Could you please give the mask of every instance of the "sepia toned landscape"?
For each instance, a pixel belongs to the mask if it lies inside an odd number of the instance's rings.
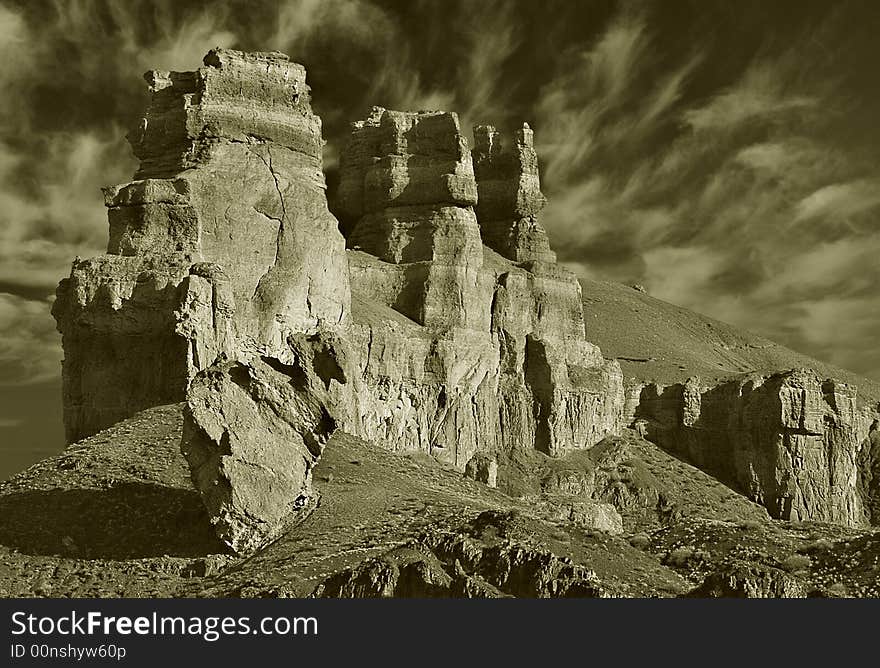
[[[76,255],[51,299],[25,298],[24,280],[0,279],[9,307],[38,323],[52,315],[61,343],[60,395],[27,393],[60,373],[45,349],[29,376],[3,390],[26,397],[31,414],[56,401],[65,435],[56,448],[21,409],[0,437],[43,439],[0,485],[0,595],[11,597],[627,597],[847,598],[880,596],[880,392],[868,316],[847,320],[831,305],[853,301],[870,313],[877,269],[841,249],[871,250],[877,182],[862,176],[799,193],[795,143],[806,153],[807,127],[783,115],[818,103],[795,94],[769,112],[776,89],[757,64],[743,76],[759,93],[736,95],[732,84],[682,113],[691,125],[650,169],[612,141],[592,158],[609,176],[586,173],[590,133],[599,146],[613,131],[558,105],[582,84],[562,76],[541,87],[538,120],[484,107],[332,109],[333,142],[319,114],[322,64],[298,63],[297,53],[213,47],[183,70],[148,70],[144,105],[126,136],[136,163],[128,181],[103,188],[105,250]],[[699,195],[660,192],[669,169],[697,181],[700,167],[672,164],[720,143],[700,135],[724,114],[743,114],[757,133],[735,149],[739,167],[780,159],[772,179],[749,184],[719,168]],[[625,83],[625,62],[635,67],[652,15],[625,8],[611,12],[585,60]],[[650,108],[616,127],[623,137],[676,107],[698,58],[643,94]],[[365,3],[291,6],[291,16],[364,17]],[[703,221],[718,239],[685,238],[702,202],[739,193]],[[774,234],[819,218],[842,229],[819,242],[793,229],[780,242]],[[719,306],[714,314],[756,317],[743,328],[670,302],[683,302]],[[642,243],[668,223],[668,234],[656,248],[625,251],[626,245]],[[611,225],[611,193],[634,199]],[[7,348],[24,357],[37,337],[20,334]],[[826,213],[842,191],[848,210],[840,219]],[[732,211],[747,218],[768,214],[754,234]],[[789,220],[768,203],[770,194],[785,199]],[[10,231],[3,252],[30,243]],[[631,171],[611,189],[611,174],[626,164]],[[775,342],[813,341],[805,353]],[[439,95],[412,99],[420,103],[456,102]],[[586,160],[560,177],[563,162]],[[660,257],[668,276],[645,263]],[[773,281],[789,282],[771,299]],[[816,23],[832,29],[834,12]],[[840,353],[820,355],[838,340]]]

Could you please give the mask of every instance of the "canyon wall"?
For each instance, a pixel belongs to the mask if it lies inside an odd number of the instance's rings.
[[[509,137],[490,126],[476,126],[472,152],[455,113],[395,111],[377,107],[353,126],[341,155],[337,218],[328,209],[323,172],[321,122],[311,109],[305,69],[279,53],[244,53],[217,48],[195,72],[149,72],[150,105],[129,140],[140,164],[134,181],[104,190],[110,227],[107,254],[74,262],[70,277],[60,283],[53,312],[64,340],[63,399],[67,439],[74,442],[150,406],[186,401],[183,451],[218,534],[237,551],[252,551],[312,508],[311,469],[336,429],[394,450],[421,452],[493,486],[519,452],[536,450],[553,457],[588,448],[632,423],[659,446],[688,460],[766,506],[775,517],[859,525],[876,518],[877,440],[871,412],[858,408],[855,388],[801,370],[704,386],[696,378],[681,386],[625,385],[620,366],[588,341],[580,283],[558,262],[539,219],[544,203],[532,131],[526,123]]]
[[[872,482],[866,480],[864,460],[871,448],[870,430],[877,414],[858,405],[855,387],[822,377],[807,368],[763,376],[759,375],[707,386],[694,377],[686,383],[663,386],[649,384],[639,388],[638,406],[634,408],[636,424],[648,439],[710,473],[766,507],[772,516],[782,519],[828,521],[857,527],[871,522],[870,502]]]
[[[277,535],[286,521],[309,508],[311,470],[330,434],[338,428],[387,448],[423,451],[461,471],[497,471],[496,459],[515,449],[537,449],[552,455],[590,446],[621,428],[623,381],[618,362],[606,360],[586,338],[579,283],[556,263],[537,218],[543,203],[530,131],[524,128],[508,148],[491,128],[492,146],[477,149],[480,178],[455,113],[376,110],[355,125],[341,159],[340,214],[351,230],[347,246],[325,197],[320,119],[312,112],[304,68],[278,53],[247,54],[218,48],[193,72],[149,72],[151,103],[129,140],[141,164],[133,182],[105,189],[110,236],[106,255],[74,262],[70,277],[60,283],[54,310],[65,352],[63,371],[65,427],[69,441],[77,441],[149,406],[186,400],[183,451],[219,535],[236,550],[248,551]],[[475,211],[480,190],[490,205]]]

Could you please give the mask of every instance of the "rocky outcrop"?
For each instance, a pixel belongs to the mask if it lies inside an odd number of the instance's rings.
[[[642,390],[636,414],[648,438],[734,487],[765,506],[774,518],[827,521],[860,527],[871,519],[865,503],[864,467],[859,465],[869,444],[868,433],[872,412],[858,408],[855,387],[823,378],[812,371],[804,369],[705,386],[697,379],[665,387],[647,384]]]
[[[806,588],[796,577],[776,568],[764,565],[747,562],[733,562],[708,575],[701,585],[688,594],[690,598],[807,598]]]
[[[353,124],[350,140],[340,159],[339,208],[343,216],[356,220],[348,244],[398,267],[401,288],[393,304],[394,308],[419,324],[438,329],[457,327],[487,330],[492,285],[480,281],[483,256],[480,233],[473,207],[478,198],[471,157],[456,114],[444,112],[397,112],[376,107],[367,119]],[[384,272],[380,264],[374,271]]]
[[[519,540],[518,536],[507,535],[508,525],[515,521],[515,513],[486,511],[458,530],[425,534],[415,541],[333,575],[318,587],[313,595],[324,597],[411,597],[500,598],[513,597],[536,598],[603,598],[615,595],[600,580],[594,572],[566,557],[562,557]]]
[[[375,110],[352,126],[350,141],[341,154],[338,221],[325,199],[320,119],[311,111],[305,69],[278,52],[249,54],[218,48],[196,72],[148,72],[152,102],[129,140],[141,164],[132,182],[105,189],[110,231],[106,255],[75,261],[52,309],[63,337],[65,426],[71,442],[119,422],[0,490],[11,530],[0,536],[11,549],[94,558],[157,558],[144,568],[163,568],[168,559],[204,559],[173,565],[181,578],[228,562],[207,524],[237,554],[251,554],[299,525],[292,533],[230,571],[220,594],[283,591],[282,576],[247,582],[260,567],[299,581],[290,591],[337,596],[593,596],[686,591],[671,567],[706,578],[700,595],[791,596],[803,594],[799,579],[823,577],[830,558],[817,552],[814,573],[800,574],[800,527],[767,529],[766,512],[717,480],[761,503],[778,519],[827,521],[856,527],[878,519],[880,469],[877,414],[858,407],[854,388],[805,370],[719,382],[624,386],[620,365],[590,343],[579,282],[556,261],[539,218],[544,203],[532,131],[525,123],[509,140],[490,126],[477,126],[471,152],[455,113]],[[876,591],[874,544],[852,544],[852,554],[831,569],[852,581],[821,584],[831,591]],[[749,528],[788,537],[773,561],[754,543],[720,564],[707,548],[711,532],[725,532],[724,547],[746,540]],[[620,586],[619,565],[629,559],[634,583],[650,562],[635,546],[661,551],[666,565],[653,564],[656,583]],[[24,574],[34,562],[0,550]],[[825,524],[822,529],[843,542],[842,527]],[[56,517],[48,532],[32,513]],[[857,556],[865,585],[851,577]],[[422,454],[404,458],[377,448]],[[108,526],[82,524],[94,514]]]
[[[475,146],[473,152],[474,167],[478,188],[477,214],[484,243],[507,259],[516,262],[537,262],[556,263],[556,256],[550,248],[548,237],[537,217],[547,202],[540,188],[537,154],[534,149],[533,132],[527,123],[522,128],[516,131],[514,142],[508,146],[499,132],[493,126],[475,126],[474,131]]]
[[[105,202],[109,210],[110,236],[106,256],[75,262],[70,277],[60,283],[54,313],[63,338],[65,423],[68,441],[76,441],[148,406],[183,400],[189,378],[222,355],[234,356],[242,350],[271,354],[284,347],[287,334],[343,327],[351,305],[343,240],[327,207],[321,160],[321,120],[311,112],[304,68],[278,53],[247,54],[217,49],[205,56],[205,66],[193,72],[151,72],[146,75],[152,95],[149,109],[129,140],[141,163],[134,182],[105,189]]]
[[[183,436],[183,451],[192,472],[192,481],[202,497],[219,537],[239,553],[248,553],[277,537],[312,506],[311,470],[336,427],[330,396],[338,385],[345,382],[345,371],[338,365],[333,343],[320,336],[291,338],[289,358],[284,361],[269,357],[257,358],[247,362],[225,362],[213,366],[195,376],[188,391]]]
[[[535,449],[554,454],[590,446],[619,429],[622,406],[622,379],[617,362],[608,362],[586,339],[579,286],[574,276],[555,264],[553,256],[507,258],[484,246],[488,229],[482,220],[473,161],[455,114],[440,112],[404,113],[375,108],[368,118],[353,124],[350,139],[340,158],[339,215],[347,226],[353,301],[353,323],[347,332],[360,364],[357,421],[351,431],[366,438],[385,441],[402,450],[423,450],[463,471],[472,459],[518,448]],[[537,187],[537,161],[524,129],[520,154],[528,164],[505,168],[508,156],[496,150],[484,159],[487,193],[497,193],[487,215],[517,213],[516,204],[509,212],[504,198],[537,198],[527,214],[535,218],[544,200]]]
[[[868,438],[860,452],[859,469],[859,492],[864,502],[867,514],[872,525],[880,525],[880,420],[874,418],[868,430]]]

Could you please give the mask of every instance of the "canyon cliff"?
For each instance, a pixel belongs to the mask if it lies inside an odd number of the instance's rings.
[[[767,507],[773,517],[789,520],[816,520],[861,527],[871,522],[863,459],[870,447],[869,430],[877,415],[873,411],[858,407],[855,387],[821,377],[812,370],[800,369],[765,376],[756,376],[709,385],[696,378],[666,387],[650,384],[641,389],[635,416],[648,439],[693,463]]]
[[[553,456],[592,446],[622,428],[623,380],[619,365],[586,340],[580,287],[574,275],[557,265],[537,216],[543,204],[530,128],[524,126],[507,146],[493,128],[480,128],[473,156],[454,113],[374,110],[367,119],[354,123],[341,162],[339,210],[351,228],[347,245],[327,204],[321,161],[321,122],[311,111],[304,69],[279,53],[251,54],[215,49],[195,73],[148,72],[151,100],[147,113],[128,139],[142,163],[133,182],[106,189],[111,234],[106,256],[75,262],[70,277],[60,284],[54,311],[64,342],[64,413],[68,440],[76,441],[150,406],[187,400],[183,450],[221,538],[245,551],[274,536],[294,512],[310,502],[310,472],[327,437],[337,428],[393,450],[421,451],[458,470],[487,478],[498,460],[532,448]],[[280,434],[275,448],[264,448],[265,434]]]
[[[474,127],[472,151],[455,112],[397,111],[377,107],[353,125],[340,157],[338,193],[330,213],[323,170],[321,121],[311,108],[305,69],[280,53],[247,53],[217,49],[193,72],[149,72],[150,107],[128,138],[140,165],[133,182],[105,189],[110,231],[106,255],[74,262],[70,277],[60,283],[53,312],[64,341],[63,398],[67,441],[77,442],[153,406],[185,402],[181,450],[217,535],[237,553],[252,553],[315,510],[313,471],[334,437],[345,434],[386,450],[426,455],[443,466],[509,492],[532,462],[608,451],[608,441],[634,426],[651,442],[699,467],[783,519],[830,521],[855,528],[871,522],[877,482],[869,432],[877,412],[859,403],[855,387],[805,371],[781,370],[762,377],[663,384],[626,380],[617,359],[603,357],[585,318],[584,293],[574,274],[558,264],[540,219],[544,204],[533,132],[526,123],[509,135],[486,125]],[[564,511],[620,533],[618,510],[594,496]]]

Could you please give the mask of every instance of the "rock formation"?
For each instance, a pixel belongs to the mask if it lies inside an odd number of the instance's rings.
[[[194,72],[150,72],[145,75],[152,93],[150,107],[129,140],[141,163],[134,182],[105,189],[111,232],[106,256],[75,262],[70,277],[60,283],[54,311],[66,355],[63,370],[65,422],[68,441],[75,441],[151,405],[183,400],[190,377],[222,355],[231,356],[246,350],[271,354],[284,348],[287,334],[344,326],[348,317],[350,298],[343,239],[327,207],[322,166],[321,120],[311,112],[304,68],[278,53],[251,54],[214,49],[205,58],[205,66]]]
[[[393,111],[377,107],[355,124],[340,157],[339,222],[328,209],[322,166],[321,121],[311,110],[305,69],[278,52],[252,54],[216,49],[195,72],[149,72],[151,105],[129,140],[141,164],[133,182],[105,189],[110,228],[107,255],[74,262],[70,277],[61,282],[53,311],[64,340],[64,414],[68,441],[79,440],[151,406],[186,401],[181,449],[218,536],[239,553],[250,553],[278,536],[313,508],[312,470],[333,433],[344,433],[383,448],[424,454],[490,487],[514,494],[522,467],[592,448],[634,421],[645,436],[765,505],[774,517],[832,521],[857,527],[877,515],[876,439],[867,438],[871,414],[857,407],[854,388],[801,371],[705,386],[696,379],[676,386],[636,385],[625,392],[621,368],[589,341],[580,286],[573,274],[557,264],[539,217],[544,204],[532,131],[526,123],[508,139],[489,125],[474,128],[475,146],[471,152],[455,113]],[[621,534],[625,518],[672,515],[666,497],[630,451],[607,440],[588,467],[562,467],[542,479],[537,504],[556,520]],[[422,557],[389,567],[395,578],[432,567]],[[336,589],[359,592],[360,573],[354,573]]]
[[[359,424],[350,429],[368,439],[388,441],[397,449],[422,449],[463,471],[476,454],[493,456],[521,448],[535,448],[551,454],[587,447],[619,429],[622,406],[622,378],[617,363],[605,361],[596,347],[586,341],[579,285],[573,275],[553,263],[511,260],[483,245],[486,228],[475,208],[479,183],[456,114],[441,112],[404,113],[375,108],[367,119],[355,123],[340,162],[339,212],[352,230],[348,237],[353,298],[353,323],[348,334],[358,355],[364,387],[357,392]],[[544,203],[537,185],[537,167],[533,149],[530,161],[512,162],[506,169],[486,170],[501,204],[525,182],[527,195]],[[489,206],[490,223],[495,212],[506,212],[504,206]],[[532,202],[533,216],[541,206]]]
[[[733,562],[707,576],[703,584],[689,593],[690,597],[703,598],[805,598],[807,593],[801,583],[793,576],[781,570],[763,565]]]
[[[696,379],[666,387],[651,384],[643,387],[635,416],[643,422],[647,437],[667,450],[681,456],[745,493],[748,497],[766,506],[772,516],[783,519],[828,521],[853,526],[865,525],[870,519],[862,484],[861,452],[868,446],[868,433],[872,412],[858,408],[855,387],[832,380],[825,380],[812,371],[803,369],[706,386]]]
[[[474,128],[475,147],[473,151],[474,166],[479,196],[477,211],[484,243],[504,257],[517,263],[538,261],[552,264],[556,262],[556,256],[550,248],[546,232],[538,221],[538,215],[547,201],[540,189],[538,161],[533,142],[533,131],[526,123],[516,133],[514,145],[506,146],[501,135],[493,126],[478,126]]]
[[[341,160],[340,215],[349,225],[348,251],[325,198],[320,120],[311,111],[304,69],[278,53],[247,54],[220,49],[210,52],[197,72],[149,72],[151,104],[129,140],[141,163],[134,182],[106,189],[111,233],[106,256],[75,262],[70,277],[60,284],[54,313],[63,336],[65,424],[69,441],[77,440],[147,407],[187,399],[184,453],[219,535],[236,550],[249,551],[278,534],[299,512],[310,495],[310,470],[335,427],[393,449],[423,451],[494,486],[500,457],[519,449],[538,449],[552,455],[590,446],[620,428],[623,399],[620,368],[586,340],[579,285],[573,275],[557,266],[536,217],[545,202],[538,185],[537,160],[527,125],[518,135],[516,147],[504,150],[494,139],[477,151],[480,179],[455,113],[399,112],[378,108],[355,125]],[[475,211],[481,189],[487,204]]]
[[[194,72],[149,72],[151,103],[139,126],[128,138],[141,163],[134,182],[105,189],[111,229],[107,255],[75,263],[70,277],[60,284],[54,313],[63,336],[65,426],[70,442],[85,437],[145,407],[189,399],[185,449],[193,469],[193,481],[203,497],[220,536],[237,549],[249,549],[276,535],[298,500],[309,498],[309,470],[320,452],[320,444],[334,426],[312,379],[321,375],[314,354],[303,357],[298,335],[322,336],[347,324],[350,308],[349,277],[343,239],[325,200],[320,119],[311,112],[304,68],[278,53],[249,54],[215,49],[204,58],[205,66]]]

